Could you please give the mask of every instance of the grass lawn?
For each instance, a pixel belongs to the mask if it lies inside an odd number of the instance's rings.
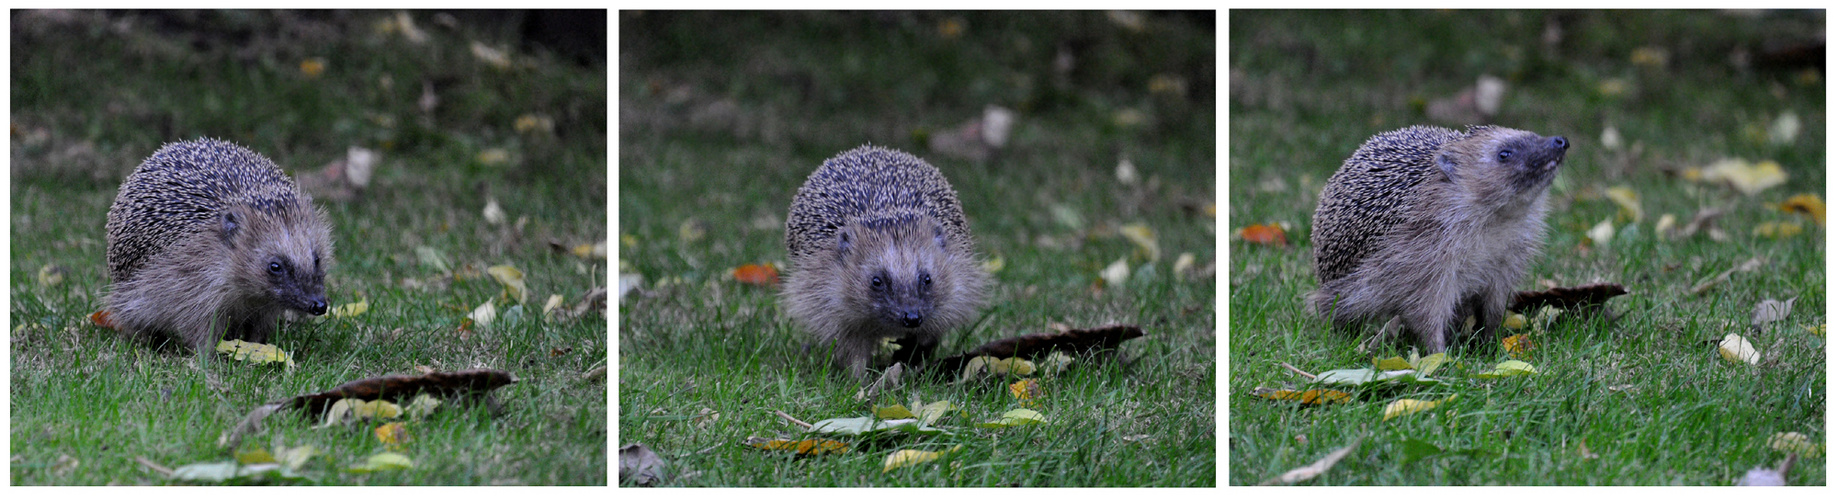
[[[673,486],[1210,486],[1215,484],[1215,234],[1209,205],[1215,200],[1215,39],[1212,13],[1106,17],[1105,13],[643,13],[621,13],[619,226],[622,281],[638,285],[620,304],[618,438],[621,445],[642,443],[671,462]],[[976,325],[946,337],[939,354],[953,354],[1002,337],[1116,323],[1139,324],[1149,336],[1123,344],[1126,361],[1085,358],[1058,377],[1042,379],[1044,425],[998,429],[974,427],[1019,406],[1000,379],[961,384],[918,380],[866,403],[852,399],[859,387],[823,355],[805,352],[806,335],[780,310],[775,287],[743,284],[730,271],[746,263],[785,263],[784,220],[793,193],[824,159],[868,142],[914,153],[941,169],[958,192],[981,254],[1001,261],[991,302]],[[963,409],[938,421],[955,435],[849,441],[849,453],[800,459],[742,446],[743,438],[804,435],[774,411],[806,420],[869,416],[869,407],[915,402],[950,401]],[[931,149],[928,140],[982,114],[987,104],[1004,106],[1020,116],[1004,150],[980,161]],[[963,447],[943,460],[883,472],[883,460],[896,450],[941,450]],[[1154,260],[1119,233],[1133,223],[1152,230],[1160,255]],[[1132,276],[1116,286],[1102,286],[1098,272],[1120,259]],[[1172,264],[1184,252],[1194,255],[1193,271],[1174,272]],[[1126,158],[1138,175],[1123,183],[1115,171]]]
[[[607,394],[607,339],[604,311],[589,307],[583,316],[544,318],[539,307],[554,293],[570,306],[606,281],[606,261],[550,249],[606,241],[606,66],[553,55],[542,47],[518,44],[516,16],[442,19],[426,13],[407,14],[426,41],[412,43],[395,12],[274,12],[122,13],[14,11],[12,17],[10,380],[11,485],[174,484],[140,460],[166,467],[231,460],[240,452],[311,446],[319,453],[297,470],[317,484],[607,484]],[[138,340],[89,324],[106,291],[104,219],[120,182],[139,162],[165,142],[217,136],[265,154],[295,176],[314,174],[354,146],[377,150],[383,158],[367,191],[348,199],[320,195],[337,247],[326,285],[332,304],[368,303],[360,316],[289,323],[271,341],[292,354],[297,366],[254,365]],[[263,402],[332,388],[347,381],[384,375],[474,369],[506,370],[520,379],[481,404],[452,399],[428,419],[408,422],[406,444],[380,444],[374,423],[316,428],[317,420],[279,413],[235,450],[219,449],[218,436]],[[525,273],[532,303],[518,306],[484,270],[507,263]],[[364,474],[346,470],[387,449],[413,460],[411,469]],[[494,323],[460,328],[469,311],[490,300],[499,312]],[[472,43],[500,50],[511,59],[504,68],[476,55]],[[488,199],[496,199],[509,220],[495,225],[481,215]],[[448,271],[422,256],[424,247],[442,256]],[[520,117],[539,126],[519,129]]]
[[[1230,21],[1230,227],[1272,222],[1287,225],[1288,247],[1232,241],[1229,277],[1229,485],[1256,484],[1312,462],[1364,436],[1361,447],[1307,485],[1559,484],[1729,485],[1753,467],[1777,465],[1787,454],[1768,445],[1775,433],[1796,432],[1825,443],[1827,342],[1807,328],[1825,324],[1825,229],[1805,216],[1782,212],[1778,206],[1796,193],[1825,193],[1825,80],[1813,67],[1781,56],[1780,48],[1819,38],[1824,17],[1806,12],[1335,12],[1233,11]],[[1632,292],[1609,302],[1614,319],[1574,315],[1533,336],[1537,347],[1517,357],[1535,366],[1539,375],[1482,381],[1467,377],[1510,358],[1501,348],[1456,349],[1438,375],[1447,385],[1358,391],[1350,403],[1312,407],[1249,396],[1254,387],[1305,387],[1307,382],[1278,363],[1312,372],[1371,366],[1373,356],[1355,352],[1357,338],[1303,312],[1301,296],[1317,285],[1311,267],[1310,219],[1324,181],[1369,135],[1413,124],[1463,125],[1431,119],[1427,111],[1486,74],[1505,79],[1509,87],[1496,124],[1570,138],[1572,145],[1550,193],[1549,237],[1520,289],[1616,281]],[[1789,181],[1748,196],[1724,186],[1687,181],[1681,173],[1725,158],[1778,161]],[[1683,227],[1700,209],[1730,207],[1716,223],[1727,239],[1656,237],[1657,219],[1670,214]],[[1723,361],[1714,342],[1730,333],[1743,334],[1762,353],[1756,365]],[[1786,320],[1751,331],[1750,314],[1762,299],[1798,299]],[[1803,458],[1787,475],[1788,485],[1826,485],[1825,459]],[[1384,420],[1385,405],[1397,399],[1450,399],[1432,410]],[[1605,195],[1616,186],[1636,192],[1644,217],[1635,221]],[[1699,294],[1691,289],[1753,258],[1761,264]],[[1756,235],[1756,227],[1773,222],[1795,223],[1804,232],[1783,238]],[[1605,219],[1618,233],[1598,244],[1585,234]],[[1770,139],[1789,113],[1799,122],[1797,134]],[[1406,344],[1382,346],[1379,357],[1405,354]],[[1611,126],[1619,135],[1618,145],[1603,138]]]

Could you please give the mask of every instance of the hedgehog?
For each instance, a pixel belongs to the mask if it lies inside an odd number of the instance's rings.
[[[985,302],[989,277],[974,252],[974,243],[955,192],[939,170],[908,153],[867,145],[831,157],[812,173],[793,198],[786,224],[786,243],[791,264],[781,298],[789,315],[816,339],[818,346],[831,349],[836,363],[858,379],[864,378],[869,362],[886,339],[896,340],[892,361],[920,367],[936,348],[943,334],[971,321]]]
[[[332,259],[332,241],[325,214],[270,159],[230,142],[206,138],[165,145],[139,165],[121,186],[107,218],[107,262],[111,288],[105,302],[111,323],[123,331],[141,334],[174,333],[195,350],[203,352],[225,337],[265,344],[285,310],[320,316],[328,311],[324,280]]]
[[[1471,314],[1483,332],[1469,341],[1496,336],[1515,286],[1543,246],[1548,189],[1570,145],[1563,136],[1544,137],[1531,132],[1495,126],[1470,126],[1463,132],[1433,126],[1414,126],[1372,136],[1349,157],[1323,188],[1313,220],[1314,269],[1320,286],[1306,297],[1308,310],[1343,326],[1375,319],[1390,320],[1380,336],[1399,324],[1413,332],[1419,345],[1428,352],[1443,352]]]

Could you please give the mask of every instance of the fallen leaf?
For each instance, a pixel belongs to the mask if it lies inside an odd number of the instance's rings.
[[[1356,439],[1346,447],[1338,449],[1319,460],[1306,466],[1287,471],[1274,478],[1264,481],[1260,486],[1283,484],[1293,484],[1312,479],[1332,468],[1336,463],[1354,451],[1360,445],[1364,438],[1363,436]]]
[[[1770,437],[1769,448],[1784,452],[1793,453],[1810,458],[1821,456],[1823,451],[1823,445],[1813,442],[1807,435],[1796,432],[1779,432]]]
[[[93,313],[88,316],[89,319],[94,325],[105,328],[113,329],[117,328],[110,318],[110,313],[105,310],[100,310]]]
[[[1286,237],[1282,228],[1274,224],[1268,225],[1252,225],[1241,228],[1238,232],[1240,239],[1251,243],[1281,246],[1287,246]]]
[[[620,447],[619,453],[619,480],[623,483],[628,483],[644,487],[656,486],[662,483],[667,475],[667,465],[657,454],[641,443],[636,443]]]
[[[1767,189],[1787,182],[1788,178],[1785,172],[1779,164],[1773,161],[1766,160],[1754,163],[1741,159],[1722,159],[1702,169],[1700,179],[1708,183],[1724,183],[1744,194],[1751,196]]]
[[[1297,401],[1303,404],[1320,404],[1343,403],[1350,401],[1351,396],[1344,392],[1326,389],[1316,389],[1303,391],[1280,389],[1257,388],[1250,392],[1253,396],[1276,400],[1290,400]]]
[[[1515,360],[1509,360],[1497,364],[1494,369],[1487,372],[1477,373],[1472,377],[1479,378],[1497,378],[1527,375],[1535,375],[1540,372],[1531,364],[1523,361]]]
[[[961,449],[963,445],[957,445],[947,450],[939,451],[899,450],[889,455],[884,461],[883,473],[887,472],[897,468],[907,467],[929,462]]]
[[[1752,315],[1752,325],[1759,326],[1765,323],[1776,322],[1784,319],[1790,314],[1793,304],[1797,299],[1796,297],[1784,302],[1771,299],[1764,300],[1757,305]]]
[[[234,360],[247,361],[254,364],[282,363],[290,367],[295,366],[291,357],[288,353],[273,345],[248,342],[238,339],[232,340],[220,340],[214,349],[218,352],[230,355]]]
[[[391,422],[376,427],[374,431],[378,441],[386,445],[401,445],[408,441],[408,434],[404,423],[400,422]]]
[[[466,318],[481,327],[487,326],[497,317],[497,311],[492,301],[489,298],[488,301],[482,304],[469,313]]]
[[[1606,197],[1620,207],[1621,210],[1619,214],[1634,222],[1639,222],[1643,220],[1644,214],[1636,192],[1626,186],[1617,186],[1603,191]]]
[[[482,211],[483,218],[489,223],[495,225],[503,225],[507,220],[507,215],[499,203],[495,198],[488,198],[487,203]],[[485,160],[485,153],[481,153],[481,163],[493,163]],[[502,164],[502,159],[497,162]],[[496,150],[501,153],[501,150]]]
[[[1758,224],[1752,231],[1753,236],[1775,239],[1792,237],[1800,234],[1804,231],[1799,221],[1771,221]]]
[[[346,318],[358,316],[368,311],[368,307],[367,298],[355,303],[346,303],[332,308],[331,316],[335,318]]]
[[[1015,409],[1004,413],[998,420],[976,424],[980,428],[992,428],[1013,427],[1023,425],[1036,425],[1048,423],[1043,415],[1036,411],[1028,409]]]
[[[1615,234],[1615,230],[1611,218],[1603,220],[1587,231],[1586,235],[1593,245],[1599,247],[1606,245],[1612,240]]]
[[[736,280],[745,284],[765,286],[774,285],[779,282],[779,275],[775,267],[770,264],[761,265],[748,263],[734,269],[733,275]]]
[[[1127,257],[1119,259],[1100,271],[1100,277],[1108,286],[1115,287],[1119,286],[1129,279],[1130,271],[1127,261]]]
[[[524,274],[512,265],[507,264],[489,267],[486,272],[506,287],[508,293],[520,304],[528,300],[529,291],[525,283]],[[480,321],[481,324],[489,321]]]
[[[1792,196],[1785,202],[1781,204],[1780,209],[1787,212],[1804,214],[1813,219],[1819,227],[1824,227],[1825,206],[1821,198],[1816,194],[1807,193]]]
[[[470,46],[472,54],[478,59],[497,69],[508,69],[512,64],[511,58],[506,51],[495,48],[478,41],[473,41]]]
[[[1136,245],[1146,254],[1150,262],[1159,261],[1160,252],[1154,231],[1144,224],[1137,223],[1121,226],[1119,232]]]
[[[1388,420],[1397,417],[1411,414],[1432,409],[1455,398],[1451,397],[1437,401],[1410,399],[1401,399],[1391,402],[1385,407],[1383,420]]]
[[[320,56],[303,60],[299,65],[301,73],[308,78],[316,78],[322,74],[326,68],[326,60]]]
[[[1520,334],[1502,338],[1502,347],[1506,352],[1515,354],[1525,352],[1532,348],[1532,343],[1528,334]]]
[[[1759,363],[1759,353],[1745,338],[1738,334],[1732,333],[1722,339],[1718,347],[1719,354],[1726,360],[1733,362],[1743,362],[1753,365]]]
[[[789,451],[801,456],[815,456],[829,454],[839,454],[848,452],[850,448],[848,444],[833,440],[816,438],[800,440],[757,438],[759,437],[750,437],[742,442],[748,446],[767,451]]]
[[[1037,404],[1037,400],[1044,394],[1036,379],[1029,378],[1018,381],[1008,386],[1010,392],[1013,397],[1018,400],[1024,405],[1030,405]]]
[[[363,473],[409,469],[414,467],[413,461],[406,456],[399,453],[389,452],[383,452],[369,457],[364,464],[349,468],[348,472]]]

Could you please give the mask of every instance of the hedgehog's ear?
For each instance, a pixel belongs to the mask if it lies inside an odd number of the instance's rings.
[[[1457,175],[1458,164],[1452,154],[1447,151],[1438,151],[1435,157],[1435,163],[1443,175],[1444,182],[1454,182]]]
[[[234,248],[234,241],[236,234],[240,231],[243,222],[234,210],[225,210],[221,218],[220,225],[220,237],[225,245]]]
[[[935,241],[940,248],[948,248],[947,245],[946,233],[942,224],[933,224],[933,234]]]
[[[848,253],[852,246],[852,226],[843,226],[837,230],[837,255],[839,262]]]

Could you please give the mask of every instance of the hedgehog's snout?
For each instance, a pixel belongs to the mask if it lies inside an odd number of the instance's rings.
[[[308,300],[307,307],[305,312],[315,316],[324,315],[330,309],[327,300],[322,297],[315,297]]]
[[[916,310],[908,310],[901,313],[899,319],[901,325],[907,328],[917,328],[921,326],[923,322],[923,314]]]
[[[1550,139],[1549,143],[1550,147],[1561,150],[1567,150],[1568,146],[1568,142],[1566,138],[1562,136],[1555,136]]]

